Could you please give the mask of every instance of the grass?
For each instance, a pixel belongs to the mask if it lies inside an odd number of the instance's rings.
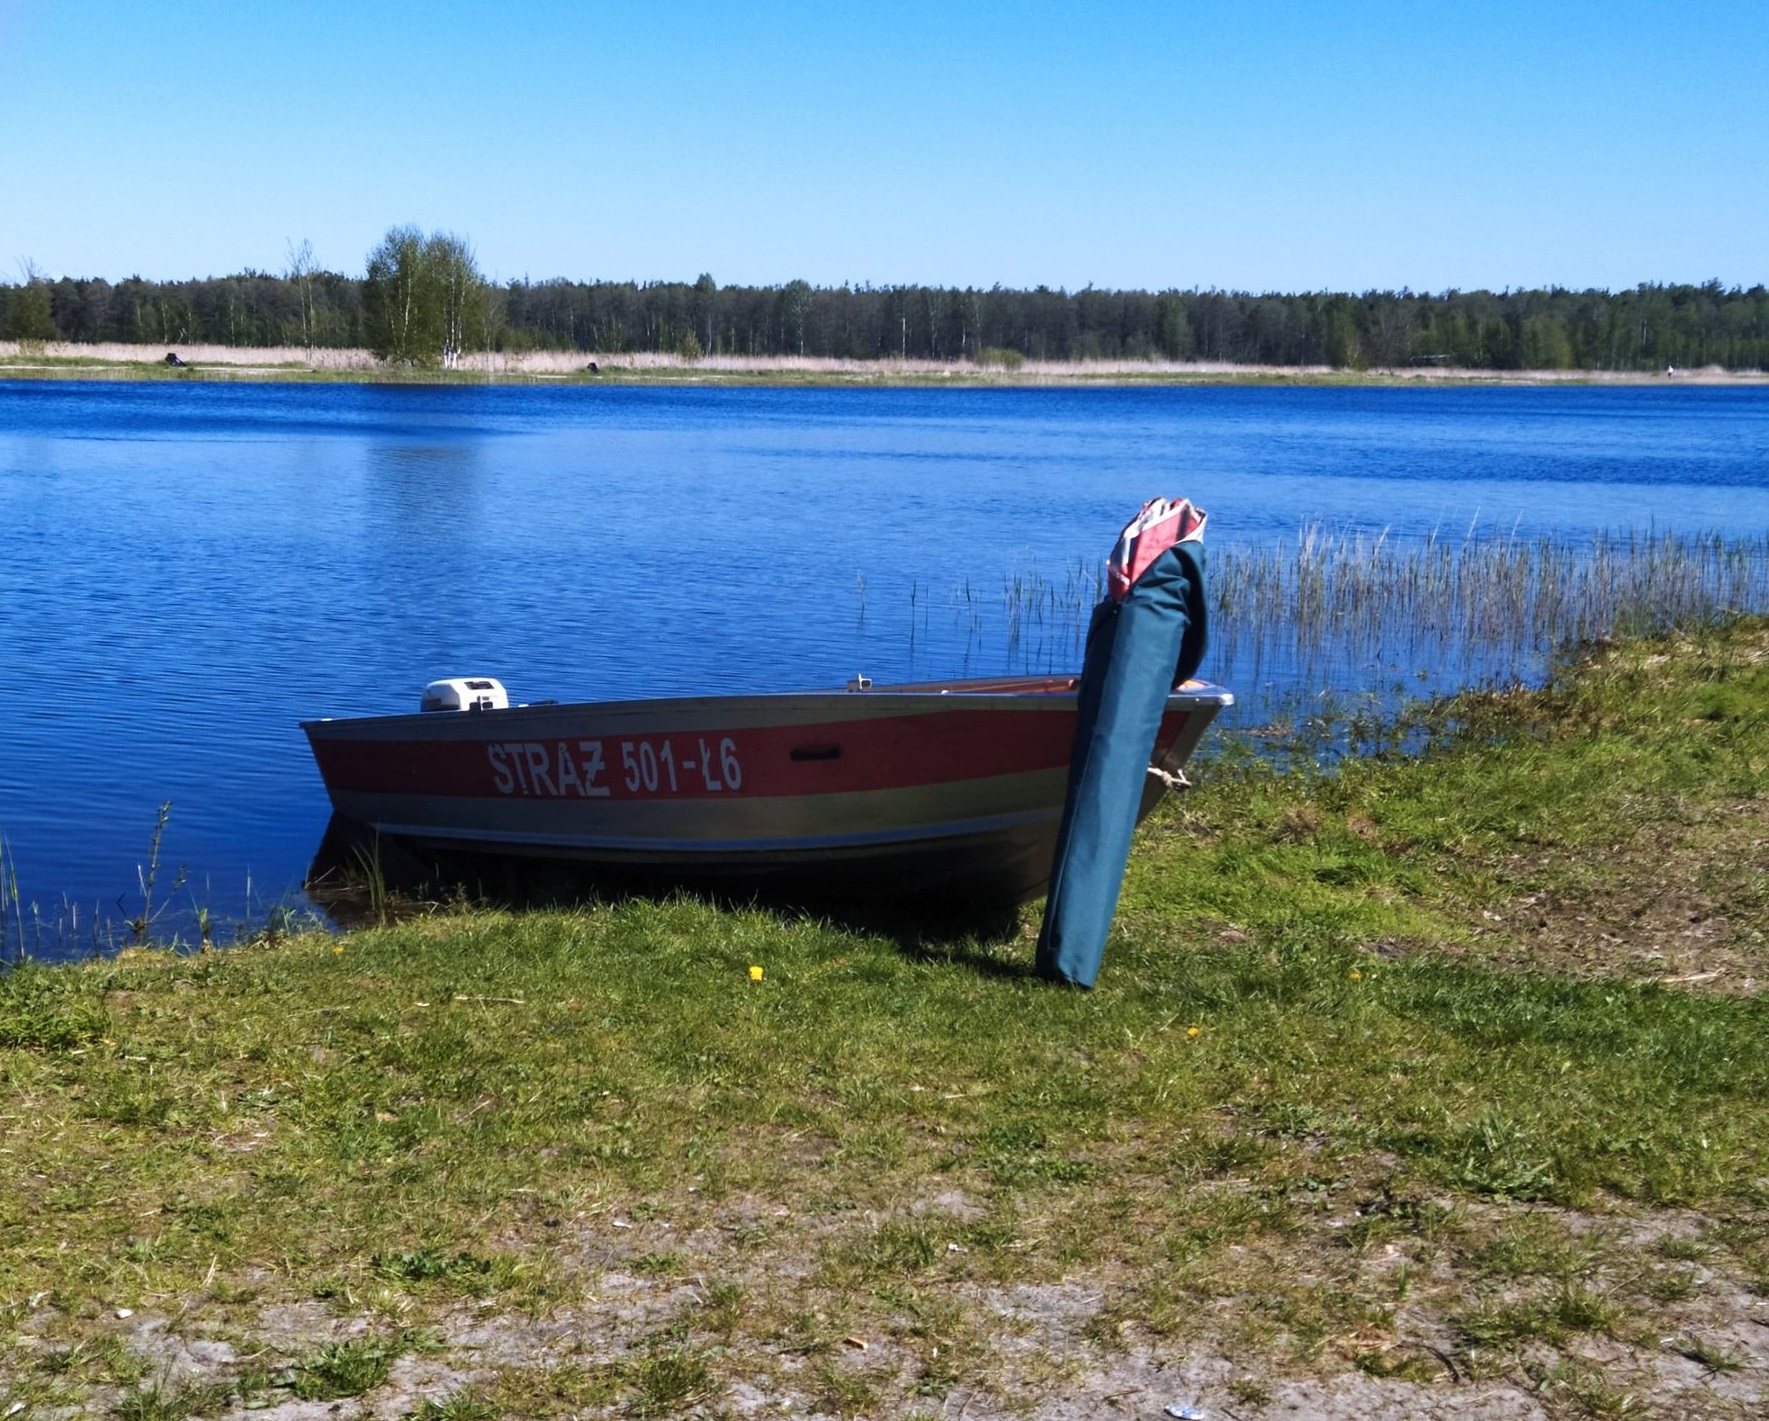
[[[1760,864],[1769,804],[1769,626],[1745,623],[1680,639],[1611,646],[1543,691],[1469,696],[1419,717],[1424,748],[1287,773],[1231,748],[1141,832],[1098,991],[1054,992],[1029,976],[1034,914],[1007,935],[955,936],[892,920],[842,922],[680,899],[425,915],[339,938],[309,933],[246,949],[179,955],[151,951],[0,978],[0,1406],[177,1407],[141,1321],[230,1348],[199,1384],[267,1398],[363,1396],[427,1415],[677,1414],[727,1405],[734,1386],[835,1414],[902,1414],[1104,1395],[1139,1362],[1181,1346],[1225,1358],[1222,1404],[1281,1403],[1292,1380],[1438,1388],[1475,1375],[1601,1413],[1702,1358],[1689,1412],[1763,1391],[1764,1365],[1712,1311],[1769,1275],[1769,1081]],[[397,1400],[401,1358],[453,1370],[449,1401]]]
[[[228,1388],[202,1385],[187,1387],[172,1386],[163,1381],[154,1381],[124,1394],[113,1407],[111,1413],[118,1421],[185,1421],[194,1415],[214,1415],[224,1408],[229,1398]]]
[[[400,1351],[398,1346],[376,1338],[360,1338],[327,1344],[298,1364],[292,1375],[291,1388],[295,1397],[310,1401],[328,1401],[364,1395],[385,1383]]]

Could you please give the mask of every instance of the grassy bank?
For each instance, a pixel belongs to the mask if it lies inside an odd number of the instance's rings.
[[[1730,372],[1714,367],[1663,373],[1570,370],[1502,371],[1421,366],[1367,370],[1154,360],[952,362],[906,359],[859,360],[784,356],[680,358],[672,355],[537,351],[470,355],[454,370],[391,366],[379,362],[367,350],[53,343],[43,346],[0,341],[0,378],[171,381],[263,381],[482,385],[486,383],[811,386],[1135,386],[1237,384],[1382,386],[1427,384],[1500,385],[1573,383],[1614,385],[1761,384],[1769,380],[1762,372]],[[163,357],[177,352],[185,364],[169,367]]]
[[[1156,1415],[1171,1402],[1223,1415],[1758,1415],[1769,1378],[1769,1033],[1760,990],[1769,953],[1769,626],[1754,622],[1688,640],[1622,643],[1542,692],[1470,697],[1422,716],[1429,752],[1284,775],[1230,751],[1141,833],[1099,990],[1056,992],[1027,977],[1035,919],[986,935],[638,901],[533,914],[443,911],[341,938],[303,936],[197,957],[144,953],[0,981],[0,1413],[46,1416],[65,1406],[146,1419],[274,1408],[278,1415],[943,1415]]]

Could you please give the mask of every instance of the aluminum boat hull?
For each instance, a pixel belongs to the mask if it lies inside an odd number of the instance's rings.
[[[464,853],[560,861],[632,878],[863,897],[950,895],[977,902],[1019,902],[1041,895],[1048,883],[1075,734],[1077,699],[1074,679],[1042,676],[825,692],[554,705],[309,722],[303,725],[337,814],[430,856]],[[1231,694],[1214,686],[1191,682],[1170,696],[1152,761],[1176,772]],[[1150,776],[1142,813],[1159,799],[1163,782]]]

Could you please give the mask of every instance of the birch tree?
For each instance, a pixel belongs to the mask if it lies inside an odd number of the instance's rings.
[[[424,237],[419,228],[410,224],[391,228],[369,256],[364,290],[365,316],[371,349],[377,357],[388,362],[414,364],[431,363],[440,347],[440,340],[434,337],[435,303],[424,257]]]
[[[456,234],[440,231],[426,235],[415,224],[391,228],[369,256],[364,291],[365,318],[372,351],[386,362],[458,368],[462,356],[487,328],[486,286],[469,242]]]
[[[433,296],[438,344],[436,354],[444,368],[456,370],[480,324],[483,312],[482,290],[486,285],[476,265],[475,256],[467,240],[455,234],[440,232],[432,234],[424,243],[422,257]]]
[[[58,332],[53,318],[50,282],[29,258],[20,260],[22,284],[13,290],[10,303],[9,322],[11,334],[20,341],[41,342],[58,338]]]
[[[305,239],[298,246],[291,240],[288,244],[288,280],[294,288],[299,308],[302,334],[302,344],[311,362],[314,340],[314,278],[317,268],[311,242]]]

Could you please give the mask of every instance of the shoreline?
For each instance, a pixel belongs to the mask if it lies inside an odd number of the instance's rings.
[[[1728,371],[1714,366],[1658,372],[1582,370],[1495,370],[1425,366],[1355,370],[1321,366],[1238,365],[1226,362],[1102,361],[1025,361],[1016,366],[889,359],[870,361],[828,358],[710,356],[691,361],[672,355],[648,352],[603,355],[561,351],[470,355],[454,370],[388,367],[365,350],[234,347],[206,345],[93,345],[0,341],[0,378],[51,381],[159,381],[472,385],[659,385],[801,387],[1013,388],[1018,387],[1122,388],[1217,385],[1518,387],[1576,385],[1653,387],[1769,385],[1769,371]],[[165,365],[166,354],[177,353],[184,364]]]
[[[687,898],[574,901],[527,912],[442,904],[338,936],[274,933],[225,952],[130,951],[117,958],[0,974],[0,1064],[10,1088],[0,1196],[0,1409],[33,1415],[538,1418],[740,1410],[753,1415],[1098,1415],[1128,1396],[1243,1419],[1299,1411],[1332,1418],[1478,1412],[1515,1421],[1632,1393],[1712,1421],[1745,1414],[1769,1396],[1769,1149],[1761,994],[1769,952],[1755,867],[1769,810],[1759,771],[1769,738],[1769,620],[1596,648],[1552,688],[1468,694],[1436,706],[1430,752],[1281,776],[1230,756],[1140,829],[1101,986],[1083,997],[1029,979],[1033,914],[993,926],[811,917]]]

